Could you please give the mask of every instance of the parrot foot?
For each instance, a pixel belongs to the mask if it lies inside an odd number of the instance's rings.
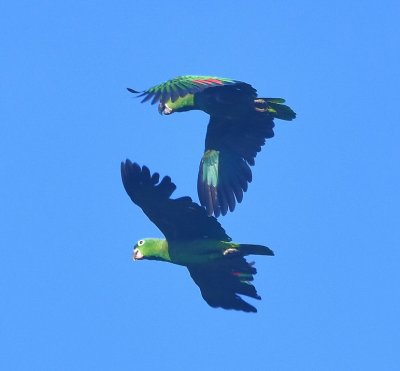
[[[224,249],[223,255],[225,256],[229,254],[234,254],[239,253],[239,250],[238,250],[234,248],[229,248],[225,250]]]
[[[266,112],[268,111],[268,107],[267,102],[263,99],[255,99],[254,102],[254,107],[256,111],[261,112]]]

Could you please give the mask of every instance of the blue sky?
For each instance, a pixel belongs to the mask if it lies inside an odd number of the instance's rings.
[[[0,226],[0,296],[1,369],[6,370],[205,370],[396,370],[400,368],[399,227],[399,49],[398,2],[288,1],[221,2],[216,1],[152,3],[147,1],[93,2],[4,2],[0,7],[1,82],[0,117]],[[235,78],[252,84],[262,96],[283,96],[299,115],[295,122],[276,122],[275,138],[269,140],[257,158],[253,170],[254,180],[239,207],[220,221],[235,241],[264,244],[275,250],[276,257],[255,257],[258,272],[255,284],[263,300],[255,303],[259,312],[254,315],[209,308],[203,299],[184,268],[156,262],[131,262],[132,245],[141,237],[161,237],[161,233],[127,197],[120,181],[119,162],[126,158],[149,166],[151,170],[170,175],[178,187],[175,196],[189,195],[196,200],[196,179],[208,117],[200,111],[161,117],[154,106],[139,103],[125,88],[142,89],[183,74],[203,74]]]

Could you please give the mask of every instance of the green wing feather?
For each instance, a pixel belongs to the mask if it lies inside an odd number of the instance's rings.
[[[209,216],[213,214],[217,217],[235,209],[236,201],[240,203],[243,198],[243,193],[247,191],[248,185],[252,180],[252,174],[250,166],[254,166],[255,158],[267,139],[274,136],[274,124],[272,115],[255,112],[245,117],[233,118],[211,116],[206,135],[205,152],[200,163],[197,186],[198,194],[201,205],[205,207]]]
[[[151,99],[151,104],[154,104],[158,102],[165,103],[169,100],[175,102],[179,97],[183,97],[189,94],[193,94],[204,90],[211,87],[236,84],[243,82],[231,79],[209,76],[205,76],[187,75],[174,78],[163,83],[150,88],[142,92],[129,88],[127,90],[138,95],[138,97],[143,97],[141,102],[145,102]]]

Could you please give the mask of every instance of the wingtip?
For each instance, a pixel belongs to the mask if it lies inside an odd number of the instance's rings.
[[[131,88],[126,88],[129,92],[135,94],[139,94],[140,92],[135,90]]]
[[[269,256],[275,256],[275,255],[274,251],[269,248],[267,248],[269,252]]]

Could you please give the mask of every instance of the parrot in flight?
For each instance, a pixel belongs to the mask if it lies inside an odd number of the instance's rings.
[[[205,209],[193,201],[190,197],[170,198],[176,186],[167,175],[161,181],[158,173],[151,174],[149,169],[145,166],[141,167],[127,159],[121,163],[121,175],[124,188],[131,199],[163,233],[166,239],[148,238],[139,240],[133,249],[133,260],[147,259],[168,262],[186,267],[195,283],[199,286],[203,298],[212,307],[218,307],[248,312],[257,312],[256,308],[244,300],[239,294],[260,300],[261,299],[252,283],[256,270],[253,263],[246,262],[245,255],[274,255],[273,251],[266,246],[234,243],[214,216],[209,217]]]
[[[297,116],[292,109],[284,104],[285,100],[280,98],[258,98],[256,90],[250,84],[232,79],[208,76],[195,76],[189,75],[175,78],[161,84],[140,92],[130,88],[127,90],[143,98],[142,103],[151,100],[151,104],[159,103],[158,108],[159,113],[165,115],[192,110],[201,110],[210,115],[205,141],[205,149],[199,167],[197,187],[200,204],[205,207],[209,216],[213,214],[217,217],[226,214],[228,210],[233,211],[237,202],[241,202],[249,184],[252,180],[252,172],[250,166],[255,165],[255,157],[265,143],[265,139],[273,137],[274,118],[290,121]]]

